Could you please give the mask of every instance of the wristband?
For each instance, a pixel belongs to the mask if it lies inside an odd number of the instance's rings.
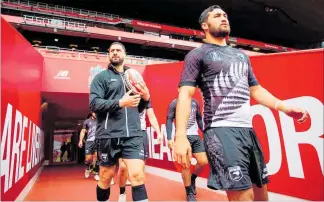
[[[277,100],[274,107],[276,111],[277,109],[278,111],[278,105],[283,101]]]

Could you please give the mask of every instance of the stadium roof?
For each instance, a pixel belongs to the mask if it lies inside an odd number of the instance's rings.
[[[161,23],[183,27],[199,29],[198,19],[201,12],[210,5],[217,4],[221,6],[228,13],[232,29],[232,36],[262,41],[265,42],[295,47],[299,45],[317,43],[324,41],[324,28],[323,24],[324,20],[324,0],[104,0],[79,0],[75,1],[61,0],[37,0],[40,2],[86,9],[114,14],[126,17]]]

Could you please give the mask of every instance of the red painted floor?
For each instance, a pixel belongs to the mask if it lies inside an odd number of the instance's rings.
[[[34,185],[32,189],[26,197],[24,201],[96,201],[96,182],[91,176],[87,179],[84,178],[84,166],[80,165],[72,165],[68,166],[63,166],[45,167]],[[182,183],[170,180],[150,174],[146,174],[147,180],[146,185],[149,201],[183,201],[186,199],[185,195],[185,191]],[[227,200],[226,196],[219,194],[207,189],[197,188],[197,201],[222,201]],[[110,201],[114,201],[118,200],[119,190],[118,184],[113,185],[111,190]],[[127,186],[126,190],[127,194],[127,200],[132,202],[131,187]]]

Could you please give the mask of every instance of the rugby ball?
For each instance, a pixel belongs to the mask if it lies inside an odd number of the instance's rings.
[[[129,90],[127,91],[131,90],[134,92],[132,93],[138,94],[140,92],[138,88],[135,86],[140,82],[144,82],[144,80],[140,73],[134,69],[127,69],[124,75],[126,88]]]

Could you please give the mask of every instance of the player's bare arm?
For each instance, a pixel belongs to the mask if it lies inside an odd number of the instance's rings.
[[[150,123],[155,131],[156,131],[157,135],[158,142],[160,145],[161,141],[162,143],[163,137],[160,130],[159,124],[155,115],[154,112],[153,108],[149,108],[148,110],[147,108],[147,115],[149,119]]]
[[[184,167],[187,168],[190,166],[190,160],[192,156],[191,148],[188,140],[186,136],[187,126],[190,113],[191,105],[191,101],[193,96],[195,92],[195,87],[187,86],[182,86],[180,89],[177,105],[176,110],[176,130],[175,151],[175,161],[176,161]]]
[[[260,85],[258,85],[250,87],[250,93],[252,98],[262,105],[269,108],[281,111],[287,115],[293,118],[297,119],[298,123],[302,123],[306,121],[308,118],[307,112],[305,110],[295,107],[284,104],[284,102],[273,96],[273,95]]]
[[[83,145],[83,140],[87,131],[86,129],[82,129],[80,133],[79,144],[78,145],[81,149]]]

